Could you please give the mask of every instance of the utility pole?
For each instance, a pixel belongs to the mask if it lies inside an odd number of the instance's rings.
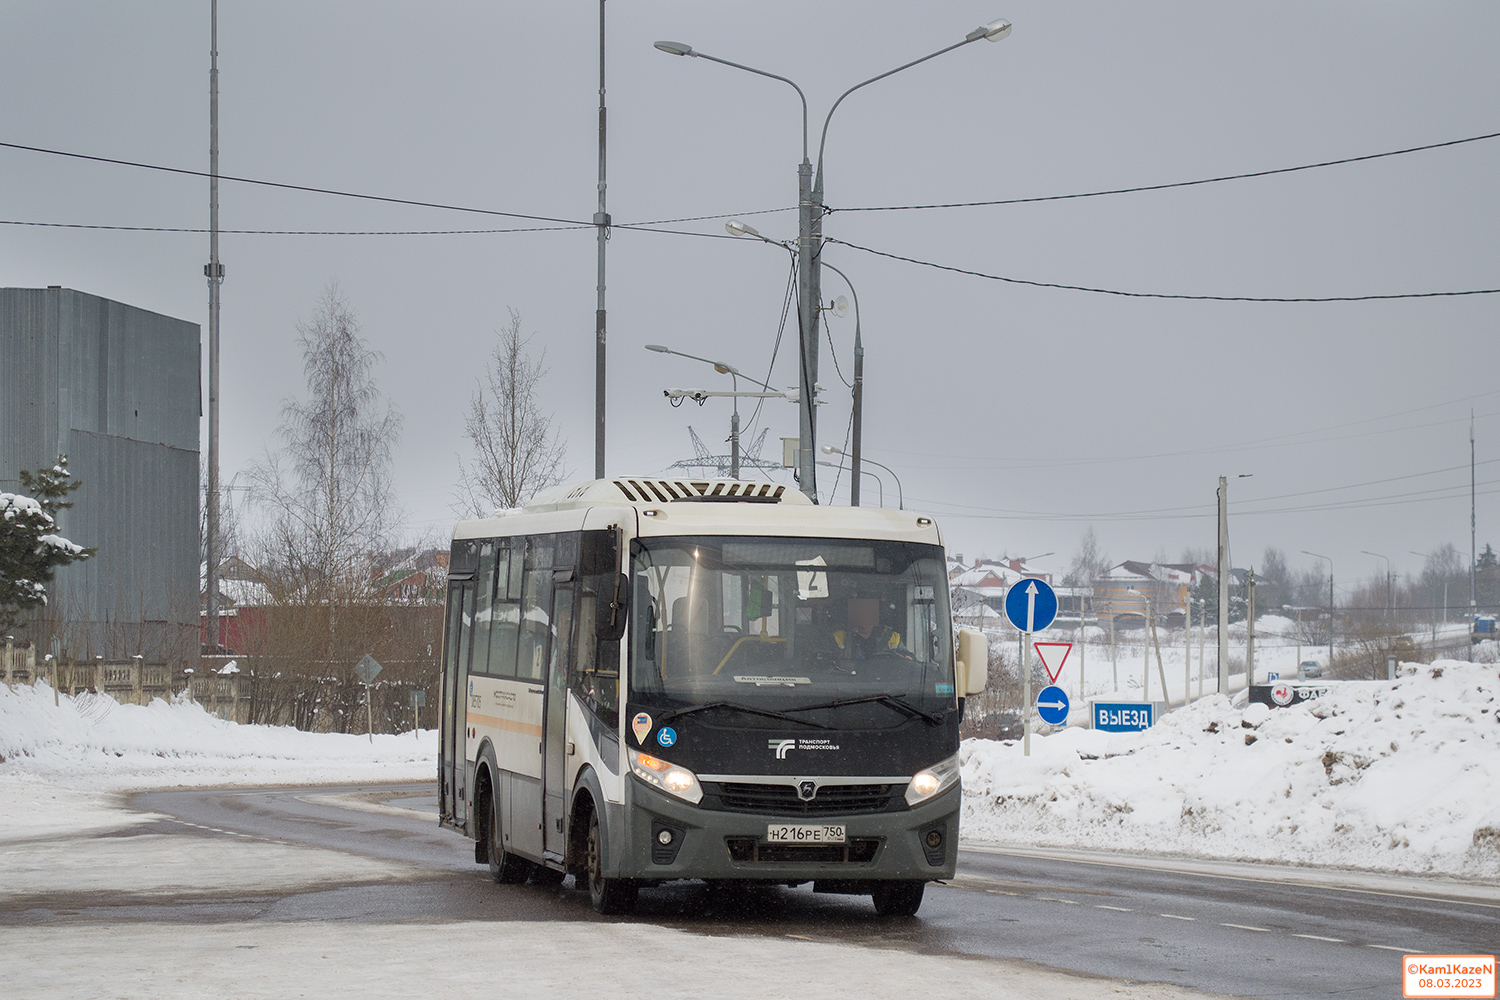
[[[816,190],[812,183],[812,165],[806,154],[798,172],[799,190],[798,284],[799,288],[799,434],[797,480],[802,492],[817,503],[815,424],[815,392],[819,355],[820,257],[821,253],[822,177],[820,168]]]
[[[1255,629],[1255,575],[1252,567],[1248,570],[1247,581],[1247,636],[1246,669],[1247,685],[1254,683],[1254,651]]]
[[[605,0],[599,0],[599,69],[598,148],[598,208],[593,220],[597,230],[596,372],[595,427],[595,479],[605,479],[606,326],[605,277],[606,247],[609,234],[610,218],[606,210],[606,124],[605,57]]]
[[[1086,700],[1087,696],[1085,676],[1086,662],[1086,613],[1087,595],[1079,595],[1080,616],[1078,636],[1079,640],[1079,693],[1080,703],[1086,707]]]
[[[205,556],[207,644],[216,653],[220,644],[219,623],[218,564],[221,557],[219,539],[220,505],[219,468],[219,384],[220,288],[225,273],[218,252],[218,79],[217,56],[217,0],[211,0],[210,129],[210,177],[209,236],[210,260],[204,269],[209,291],[209,425]]]
[[[1206,628],[1206,599],[1200,599],[1199,632],[1199,645],[1198,649],[1199,657],[1198,690],[1198,698],[1203,697],[1204,675],[1206,667],[1205,652]]]
[[[1477,614],[1476,568],[1477,550],[1477,526],[1475,501],[1476,493],[1475,462],[1475,439],[1473,411],[1471,410],[1470,442],[1471,446],[1471,550],[1470,573],[1470,625]]]
[[[1149,597],[1142,593],[1140,594],[1145,605],[1145,618],[1143,632],[1143,701],[1150,702],[1149,690],[1150,642],[1152,624],[1151,603]]]
[[[1218,590],[1218,611],[1217,618],[1218,640],[1218,691],[1222,694],[1228,694],[1228,575],[1232,568],[1228,565],[1227,482],[1226,477],[1220,476],[1218,490],[1218,544],[1217,548]]]
[[[1192,600],[1189,589],[1185,598],[1184,634],[1185,654],[1184,686],[1183,703],[1185,707],[1191,700],[1191,670],[1192,648]],[[1203,666],[1200,661],[1200,673]]]

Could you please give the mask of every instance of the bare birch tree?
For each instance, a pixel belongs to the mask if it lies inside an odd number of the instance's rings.
[[[1109,557],[1101,551],[1097,536],[1091,524],[1085,531],[1080,540],[1078,549],[1063,580],[1064,585],[1080,587],[1091,587],[1096,579],[1102,577],[1109,567]]]
[[[520,506],[539,491],[561,483],[566,475],[564,468],[565,445],[552,428],[551,417],[543,413],[538,400],[539,383],[545,375],[545,352],[533,359],[526,349],[531,339],[522,337],[520,315],[511,309],[509,324],[500,332],[482,383],[476,385],[464,428],[474,453],[470,465],[459,458],[459,480],[454,508],[461,516],[483,516],[497,509]]]
[[[303,401],[292,397],[283,402],[279,452],[268,452],[250,471],[256,503],[268,513],[269,547],[288,582],[306,601],[335,603],[367,585],[371,554],[385,547],[398,521],[389,475],[393,448],[399,439],[403,419],[383,397],[372,373],[381,356],[362,339],[357,317],[335,283],[330,283],[309,322],[298,326],[308,395]]]

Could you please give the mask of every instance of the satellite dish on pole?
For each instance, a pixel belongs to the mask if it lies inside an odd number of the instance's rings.
[[[834,300],[834,311],[837,317],[842,318],[847,315],[849,308],[849,302],[846,296],[840,295]]]

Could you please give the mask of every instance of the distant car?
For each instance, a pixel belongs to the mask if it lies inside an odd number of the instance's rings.
[[[1406,635],[1401,635],[1394,638],[1391,645],[1391,651],[1396,654],[1415,653],[1415,644],[1412,638]]]
[[[1323,677],[1323,666],[1318,660],[1303,660],[1298,666],[1298,675],[1299,679],[1317,679]]]
[[[1471,628],[1471,640],[1474,645],[1486,640],[1493,640],[1497,638],[1497,620],[1495,616],[1475,616]]]

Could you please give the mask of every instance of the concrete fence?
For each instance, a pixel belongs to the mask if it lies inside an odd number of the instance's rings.
[[[16,643],[8,637],[0,654],[5,684],[33,684],[44,680],[62,694],[76,695],[87,692],[105,693],[120,703],[146,705],[156,698],[169,700],[185,691],[190,699],[221,718],[242,722],[248,705],[248,697],[241,698],[239,674],[220,675],[209,669],[172,671],[166,661],[148,661],[141,658],[50,662],[44,655],[39,663],[36,649],[32,643]]]

